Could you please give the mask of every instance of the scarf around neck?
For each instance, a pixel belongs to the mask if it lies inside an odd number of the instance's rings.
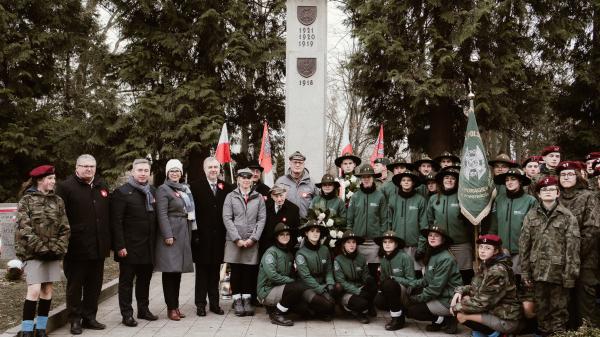
[[[148,182],[146,185],[142,185],[137,182],[132,176],[129,176],[128,180],[128,184],[130,185],[137,190],[138,190],[145,194],[146,198],[146,208],[147,212],[153,212],[154,210],[153,206],[152,205],[154,198],[151,192],[150,188],[150,184]]]

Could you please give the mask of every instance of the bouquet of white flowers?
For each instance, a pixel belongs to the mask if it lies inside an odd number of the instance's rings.
[[[308,211],[307,218],[310,220],[316,220],[321,226],[325,227],[321,232],[321,239],[322,244],[326,244],[330,246],[330,247],[334,247],[337,239],[341,238],[345,229],[345,219],[339,216],[331,214],[329,209],[323,210],[319,208],[309,209]]]

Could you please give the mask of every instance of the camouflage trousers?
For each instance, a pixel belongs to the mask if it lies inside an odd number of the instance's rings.
[[[569,311],[570,315],[568,325],[569,328],[575,330],[581,326],[584,320],[594,327],[598,327],[600,323],[600,314],[596,306],[596,287],[599,283],[596,274],[596,270],[588,268],[582,268],[578,278],[573,289],[571,289],[571,296],[569,304]]]
[[[545,335],[549,335],[557,332],[566,331],[567,322],[569,318],[569,314],[567,310],[569,298],[570,289],[562,287],[562,285],[540,281],[535,281],[534,287],[536,306],[536,311],[539,330]]]

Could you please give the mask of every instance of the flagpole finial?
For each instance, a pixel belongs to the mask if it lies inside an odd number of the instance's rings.
[[[468,97],[471,101],[475,96],[475,95],[472,90],[472,82],[470,78],[468,80],[469,92]]]

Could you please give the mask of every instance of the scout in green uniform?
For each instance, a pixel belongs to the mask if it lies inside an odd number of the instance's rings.
[[[311,200],[310,208],[312,209],[329,210],[329,217],[341,217],[345,223],[346,213],[346,207],[344,201],[338,197],[340,183],[330,174],[324,174],[320,183],[315,184],[316,187],[320,189],[320,194]]]
[[[295,259],[296,266],[299,278],[308,289],[303,292],[303,298],[309,304],[309,308],[319,316],[322,320],[329,321],[332,319],[335,312],[335,302],[332,296],[335,283],[332,268],[332,260],[329,249],[325,246],[321,245],[321,232],[325,228],[314,220],[310,220],[300,227],[300,231],[304,233],[304,245],[297,251]]]
[[[412,171],[414,168],[413,164],[405,162],[407,161],[401,158],[400,158],[395,160],[386,166],[388,171],[392,173],[392,177],[398,174],[406,172],[408,170]],[[380,189],[388,201],[389,196],[396,193],[398,188],[393,182],[392,180],[391,180],[382,185]]]
[[[519,169],[515,168],[511,168],[505,173],[494,177],[494,181],[496,185],[504,185],[506,189],[506,193],[496,197],[491,214],[491,227],[489,233],[494,234],[498,234],[502,240],[504,247],[510,254],[512,258],[513,270],[516,275],[520,275],[519,262],[519,239],[524,218],[531,208],[537,207],[537,202],[534,197],[524,192],[524,187],[530,184],[531,180]]]
[[[566,208],[558,202],[559,192],[558,179],[554,176],[546,176],[539,181],[536,187],[541,204],[528,212],[524,220],[519,243],[519,251],[521,258],[522,279],[525,286],[534,288],[538,326],[541,335],[549,335],[566,330],[566,326],[569,314],[567,308],[570,288],[573,288],[579,274],[580,260],[580,235],[576,217]]]
[[[413,260],[403,250],[404,246],[404,242],[394,231],[386,231],[382,236],[375,239],[376,243],[382,247],[380,292],[377,296],[375,301],[378,308],[382,310],[390,310],[391,321],[385,325],[385,329],[391,331],[403,328],[405,323],[405,314],[403,311],[408,302],[408,288],[415,279],[413,267]]]
[[[391,195],[388,201],[388,223],[387,227],[399,235],[406,245],[404,250],[413,260],[416,254],[422,256],[424,255],[426,241],[424,237],[420,235],[420,231],[428,227],[427,217],[426,213],[427,209],[427,203],[424,197],[416,192],[415,188],[421,184],[416,173],[411,171],[398,174],[393,177],[393,182],[398,188],[397,193]],[[421,266],[419,262],[415,260],[414,269],[421,276]]]
[[[488,163],[492,168],[492,172],[494,177],[507,172],[509,168],[517,167],[519,166],[515,161],[511,160],[509,156],[503,153],[499,153],[493,160],[489,160]],[[501,196],[501,195],[505,194],[506,190],[505,186],[502,184],[496,184],[497,196]]]
[[[434,161],[427,155],[423,154],[420,159],[414,162],[414,166],[418,171],[422,182],[426,176],[432,173],[438,172],[440,168],[438,164]],[[417,187],[417,192],[425,197],[428,195],[427,188],[425,185],[420,185],[422,186]]]
[[[355,168],[361,164],[362,160],[358,157],[350,153],[346,153],[339,157],[334,160],[335,165],[340,168],[341,172],[340,181],[343,185],[340,191],[341,193],[340,197],[344,202],[346,207],[351,196],[357,188],[358,184],[358,178],[354,176],[354,172]],[[321,188],[318,185],[317,188]]]
[[[434,158],[434,161],[438,164],[441,169],[446,168],[444,167],[456,166],[460,165],[460,161],[461,162],[459,157],[453,154],[448,151],[443,151],[438,157]]]
[[[438,193],[439,189],[436,178],[436,174],[432,173],[431,173],[426,176],[422,178],[424,187],[425,185],[427,190],[425,197],[424,195],[426,201],[428,202],[432,195],[434,195]]]
[[[569,328],[576,329],[586,320],[593,326],[599,326],[600,314],[596,307],[596,286],[600,283],[598,277],[600,258],[600,216],[597,212],[598,208],[597,199],[593,192],[589,190],[587,182],[582,178],[577,163],[570,161],[565,161],[558,164],[556,171],[559,177],[560,189],[560,194],[559,198],[560,204],[570,210],[577,219],[581,239],[580,244],[580,267],[579,276],[571,293],[571,301],[569,305]]]
[[[290,245],[291,239],[291,228],[287,225],[283,223],[278,223],[274,229],[275,244],[268,248],[262,257],[260,264],[257,285],[257,297],[259,301],[267,307],[267,311],[270,319],[273,324],[285,326],[292,326],[294,322],[284,316],[290,309],[294,309],[302,300],[303,293],[307,288],[304,284],[295,280],[293,264],[294,258]]]
[[[427,250],[424,260],[426,266],[424,278],[414,280],[411,284],[412,290],[409,300],[411,304],[406,309],[408,317],[422,321],[433,321],[430,325],[425,326],[427,331],[439,331],[443,329],[446,333],[453,334],[457,332],[457,321],[451,314],[449,310],[452,297],[456,288],[462,285],[461,276],[456,261],[447,248],[452,243],[452,239],[447,235],[445,230],[437,225],[433,225],[426,229],[421,234],[427,238]]]
[[[375,179],[375,184],[378,189],[382,187],[385,183],[391,181],[393,175],[388,172],[387,166],[391,162],[388,158],[383,157],[381,158],[377,158],[374,160],[374,164],[373,168],[375,173],[379,173],[381,176]]]
[[[341,252],[334,260],[334,276],[336,283],[336,289],[339,289],[340,301],[344,309],[348,311],[360,322],[364,324],[370,323],[367,314],[372,305],[373,300],[377,292],[377,286],[374,278],[370,276],[365,257],[358,252],[357,247],[364,242],[363,238],[355,235],[351,230],[347,230],[340,239],[336,241],[336,245]]]
[[[358,251],[366,257],[370,272],[373,277],[376,277],[379,260],[378,257],[379,247],[373,242],[373,238],[380,236],[386,230],[387,222],[387,207],[385,198],[382,192],[376,189],[374,179],[380,177],[380,174],[376,174],[371,166],[367,165],[363,165],[357,169],[355,175],[359,177],[361,181],[360,188],[351,198],[347,212],[347,229],[351,229],[356,235],[366,238],[364,244],[360,245]]]
[[[473,260],[472,237],[473,226],[467,221],[466,221],[461,213],[458,198],[458,182],[460,171],[453,167],[449,167],[439,172],[436,177],[440,191],[431,197],[428,204],[427,216],[429,226],[435,224],[444,229],[454,243],[450,245],[450,249],[455,257],[465,284],[469,284],[473,275]],[[420,254],[417,254],[415,258],[420,260]]]
[[[560,147],[555,145],[550,145],[552,146],[547,146],[543,149],[541,154],[543,158],[544,163],[540,165],[540,173],[542,177],[548,175],[556,175],[556,166],[560,163],[561,159]]]
[[[473,330],[472,336],[479,337],[498,335],[502,333],[515,333],[519,327],[519,321],[521,317],[521,304],[518,297],[516,281],[512,269],[510,256],[502,253],[502,241],[500,237],[494,234],[479,235],[478,242],[478,254],[481,261],[478,271],[471,284],[456,288],[454,297],[451,303],[451,311],[456,316],[458,321]]]

